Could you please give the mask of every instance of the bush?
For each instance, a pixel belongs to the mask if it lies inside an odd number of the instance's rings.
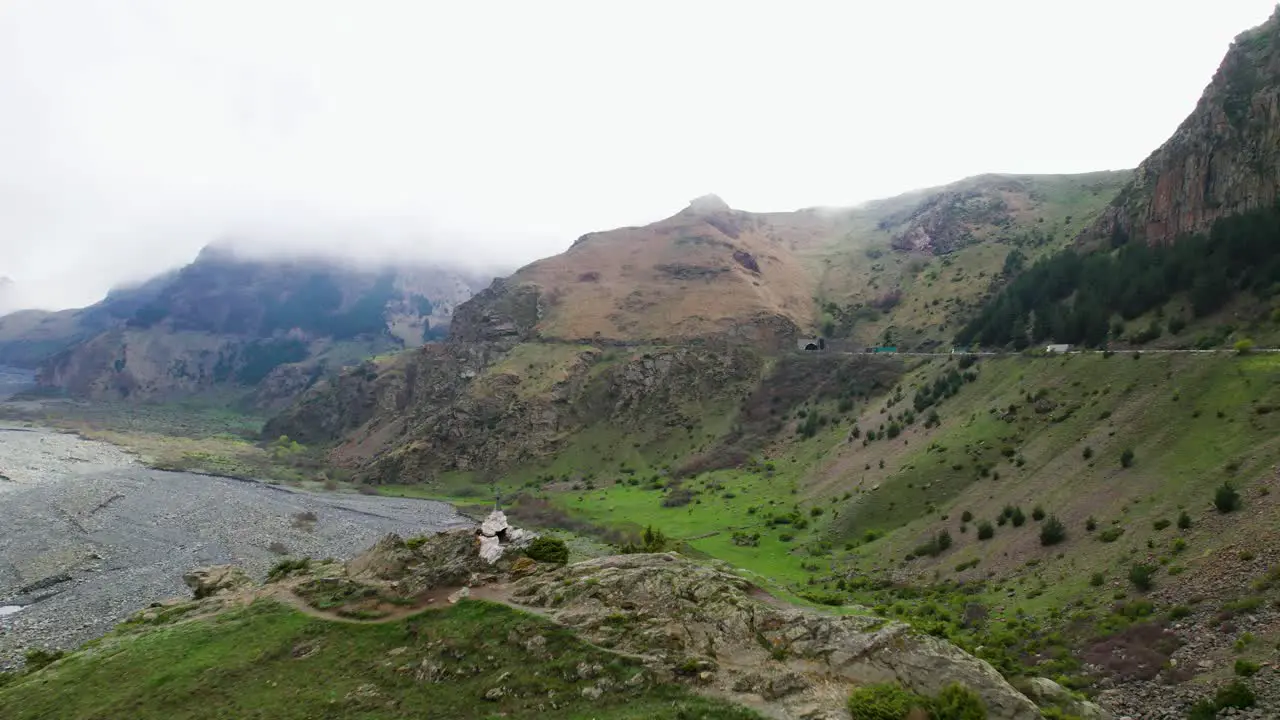
[[[1253,340],[1248,338],[1243,338],[1234,343],[1233,347],[1236,352],[1241,355],[1248,354],[1253,350],[1255,345]]]
[[[1082,451],[1082,455],[1083,459],[1087,461],[1093,457],[1093,451],[1091,447],[1086,446]]]
[[[963,523],[967,523],[973,521],[973,514],[967,510],[962,513],[961,519]]]
[[[1118,527],[1112,527],[1101,532],[1098,537],[1101,542],[1108,543],[1113,542],[1123,535],[1125,529]]]
[[[1157,531],[1161,531],[1165,529],[1171,525],[1170,521],[1166,519],[1160,519],[1153,522],[1153,529]]]
[[[1229,513],[1239,509],[1241,504],[1241,498],[1239,493],[1229,482],[1225,482],[1215,491],[1214,504],[1220,513]]]
[[[1051,546],[1062,542],[1066,537],[1066,530],[1064,524],[1055,516],[1050,516],[1042,527],[1040,535],[1040,541],[1043,546]]]
[[[1234,664],[1234,671],[1237,676],[1244,677],[1250,677],[1254,675],[1261,669],[1258,663],[1242,659],[1237,659]]]
[[[64,657],[66,653],[62,650],[47,650],[40,648],[33,648],[26,650],[24,655],[27,671],[30,672],[38,671]]]
[[[977,534],[978,540],[986,540],[991,539],[994,535],[994,528],[989,521],[983,521],[978,525]]]
[[[287,577],[297,571],[304,571],[310,568],[310,558],[305,557],[303,558],[293,558],[281,560],[270,569],[267,576],[267,582],[273,582],[281,580]]]
[[[1206,698],[1202,698],[1193,705],[1190,709],[1187,716],[1187,720],[1216,720],[1217,714],[1217,708],[1212,699]]]
[[[1242,682],[1237,680],[1219,689],[1214,698],[1214,703],[1219,711],[1227,708],[1246,709],[1252,707],[1256,702],[1256,697],[1250,688]]]
[[[1085,526],[1087,532],[1091,532],[1095,530],[1097,526],[1097,522],[1094,517],[1090,516],[1087,520]]]
[[[1033,508],[1032,515],[1032,519],[1038,522],[1044,519],[1046,515],[1045,510],[1040,506],[1038,505]]]
[[[1090,585],[1094,587],[1100,587],[1105,583],[1105,579],[1104,575],[1100,572],[1096,572],[1091,575],[1090,581]]]
[[[1024,524],[1026,519],[1020,507],[1014,509],[1014,511],[1010,518],[1011,522],[1015,527],[1019,527]]]
[[[526,550],[526,555],[536,561],[562,565],[568,562],[568,549],[566,543],[558,538],[541,536],[534,539]]]
[[[957,682],[944,687],[932,704],[930,715],[931,720],[987,720],[987,709],[978,694]]]
[[[1184,509],[1180,514],[1177,520],[1177,527],[1183,530],[1190,529],[1193,525],[1192,519]]]
[[[1133,585],[1141,591],[1149,591],[1154,585],[1154,575],[1156,568],[1152,566],[1140,563],[1132,565],[1128,574],[1128,578]]]
[[[1132,466],[1135,458],[1135,455],[1132,449],[1126,448],[1122,453],[1120,457],[1120,463],[1123,468],[1128,468]]]
[[[857,688],[851,694],[848,701],[848,709],[852,720],[903,720],[914,710],[927,710],[928,700],[895,684],[874,684]]]
[[[667,550],[668,540],[663,532],[650,526],[645,528],[641,536],[640,543],[630,542],[623,545],[621,549],[622,554],[658,553]]]

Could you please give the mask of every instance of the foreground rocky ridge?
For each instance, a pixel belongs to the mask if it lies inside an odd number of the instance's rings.
[[[254,586],[243,574],[231,567],[206,568],[186,576],[197,601],[165,605],[139,614],[137,621],[146,624],[166,616],[204,617],[264,596],[284,600],[313,613],[368,622],[403,616],[405,601],[417,607],[445,606],[469,598],[505,603],[552,619],[595,645],[642,660],[647,671],[632,681],[643,683],[677,683],[754,708],[773,718],[845,718],[844,701],[852,687],[872,683],[896,683],[921,694],[932,695],[948,684],[959,683],[976,692],[996,720],[1032,720],[1042,715],[1036,705],[1006,682],[992,667],[947,642],[916,632],[904,624],[867,616],[825,614],[785,605],[723,568],[704,566],[673,553],[611,556],[563,566],[535,561],[512,546],[491,563],[479,554],[486,536],[474,530],[457,530],[405,541],[393,534],[346,565],[331,562],[283,564],[265,586]],[[614,689],[603,679],[582,691],[597,697]],[[1110,717],[1094,706],[1069,699],[1090,718]],[[598,676],[599,670],[583,666],[578,673],[587,682]],[[490,692],[497,699],[514,690],[497,685]],[[428,674],[447,676],[451,668],[432,667]],[[536,651],[537,637],[526,641]]]

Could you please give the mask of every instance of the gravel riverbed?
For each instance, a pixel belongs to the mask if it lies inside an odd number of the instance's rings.
[[[0,670],[17,666],[26,647],[71,648],[102,634],[147,604],[187,593],[182,573],[202,565],[234,563],[261,577],[283,552],[297,556],[348,558],[390,531],[408,535],[473,524],[445,503],[388,497],[297,492],[271,485],[225,478],[150,470],[116,446],[42,429],[0,425],[0,609]]]

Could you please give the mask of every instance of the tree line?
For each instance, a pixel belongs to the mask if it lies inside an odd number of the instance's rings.
[[[1195,317],[1211,315],[1239,293],[1249,292],[1264,300],[1280,291],[1280,203],[1218,220],[1208,233],[1185,236],[1165,245],[1134,242],[1119,228],[1113,234],[1108,248],[1086,254],[1070,248],[1043,259],[1015,276],[956,336],[957,344],[1022,348],[1048,340],[1101,348],[1107,341],[1115,314],[1128,321],[1160,307],[1179,293],[1186,293]],[[1018,268],[1020,257],[1006,263],[1006,272]]]

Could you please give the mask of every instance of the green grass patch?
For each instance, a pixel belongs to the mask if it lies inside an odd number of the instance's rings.
[[[139,633],[115,634],[91,648],[0,687],[0,716],[10,720],[87,720],[91,718],[130,718],[134,720],[185,720],[235,718],[298,720],[323,717],[382,719],[431,717],[444,719],[561,717],[624,720],[664,717],[695,717],[713,720],[749,720],[758,715],[720,701],[694,696],[676,684],[624,684],[644,670],[637,662],[593,648],[544,620],[497,605],[466,600],[447,610],[431,611],[397,622],[359,625],[313,619],[272,601],[260,601],[249,607],[205,620],[177,624]],[[578,664],[601,665],[601,675],[616,683],[597,699],[583,697],[581,690],[596,683],[578,679]],[[536,635],[546,639],[544,650],[528,650],[525,642]],[[554,693],[558,709],[548,706],[549,693]]]

